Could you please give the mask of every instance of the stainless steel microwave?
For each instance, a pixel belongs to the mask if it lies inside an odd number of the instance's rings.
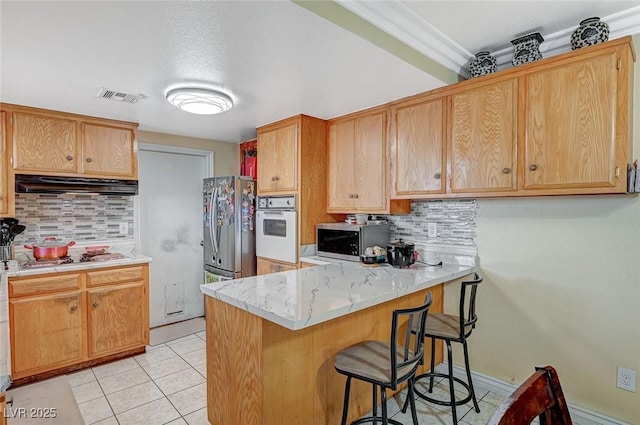
[[[317,255],[321,256],[354,261],[359,261],[365,250],[368,247],[378,246],[385,247],[389,241],[389,226],[387,223],[383,224],[366,224],[329,223],[325,224],[316,224]]]

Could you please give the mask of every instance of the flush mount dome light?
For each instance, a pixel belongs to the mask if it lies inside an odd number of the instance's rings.
[[[166,95],[167,101],[177,108],[186,112],[203,115],[211,115],[221,113],[230,110],[233,106],[233,101],[229,96],[221,92],[215,90],[199,88],[177,88],[169,91]]]

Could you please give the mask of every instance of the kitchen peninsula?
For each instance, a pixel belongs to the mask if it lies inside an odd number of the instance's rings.
[[[442,267],[415,267],[411,269],[395,269],[389,266],[367,267],[354,262],[334,260],[295,270],[203,285],[201,289],[206,296],[207,374],[207,394],[208,418],[211,423],[264,424],[317,424],[340,423],[345,379],[333,369],[333,358],[338,351],[354,343],[369,339],[389,340],[392,310],[399,308],[418,305],[423,302],[427,289],[432,291],[434,300],[430,312],[443,310],[443,283],[467,276],[476,270],[475,256],[451,256],[444,258]],[[349,421],[359,417],[371,408],[371,388],[363,383],[353,382],[351,392]]]

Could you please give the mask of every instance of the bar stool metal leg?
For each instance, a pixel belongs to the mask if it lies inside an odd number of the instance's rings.
[[[342,416],[341,425],[346,425],[347,421],[348,407],[350,391],[350,386],[351,376],[347,376],[345,387],[345,390],[343,406],[343,411]]]
[[[435,338],[431,338],[431,358],[430,373],[434,373],[435,371],[435,346],[436,342]],[[433,374],[430,378],[429,388],[428,393],[432,393],[433,389],[434,377]]]
[[[458,423],[457,419],[457,415],[455,399],[455,393],[453,373],[453,368],[452,349],[450,341],[446,341],[448,356],[448,360],[449,384],[450,396],[453,420],[453,423],[456,424]]]
[[[480,410],[476,397],[470,371],[468,351],[466,340],[463,342],[464,354],[465,365],[467,376],[468,382],[473,403],[474,403],[475,411],[479,414]]]

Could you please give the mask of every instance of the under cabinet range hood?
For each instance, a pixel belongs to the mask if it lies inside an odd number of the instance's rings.
[[[135,180],[127,180],[55,176],[29,175],[15,174],[15,193],[88,193],[129,196],[138,195],[138,182]]]

